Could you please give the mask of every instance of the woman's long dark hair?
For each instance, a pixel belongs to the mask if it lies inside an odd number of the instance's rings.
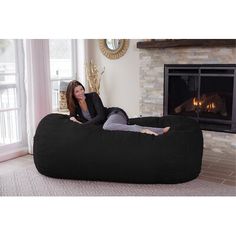
[[[70,113],[74,114],[75,112],[77,100],[76,99],[74,96],[74,89],[78,86],[80,86],[85,90],[84,86],[78,81],[76,80],[74,80],[70,82],[67,87],[66,96],[67,106],[70,112]]]

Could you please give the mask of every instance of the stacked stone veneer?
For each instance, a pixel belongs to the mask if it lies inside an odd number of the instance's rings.
[[[164,77],[164,64],[236,64],[236,48],[207,48],[191,47],[189,48],[178,48],[156,49],[140,49],[139,59],[140,57],[140,86],[141,92],[140,103],[140,115],[145,116],[163,116],[163,99]],[[204,146],[216,152],[228,153],[236,156],[236,134],[223,133],[208,131],[203,131],[204,137]]]

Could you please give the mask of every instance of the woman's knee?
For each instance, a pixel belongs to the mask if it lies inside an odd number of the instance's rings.
[[[113,123],[104,123],[103,128],[105,130],[110,130],[114,131],[115,130],[123,130],[122,127],[122,125],[121,124]]]
[[[111,125],[105,122],[102,127],[103,129],[108,130],[109,130],[110,126]]]
[[[106,130],[111,130],[112,128],[112,124],[107,122],[105,122],[103,126],[103,129]]]

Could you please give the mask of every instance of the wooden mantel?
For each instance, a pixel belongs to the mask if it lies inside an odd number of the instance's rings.
[[[153,40],[149,41],[137,42],[137,48],[143,49],[162,48],[181,47],[236,47],[236,39],[167,39],[163,40]]]

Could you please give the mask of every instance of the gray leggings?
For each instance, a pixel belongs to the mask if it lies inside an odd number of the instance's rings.
[[[158,134],[163,134],[163,129],[161,128],[151,127],[147,127],[136,125],[128,125],[127,123],[127,119],[123,114],[122,112],[118,112],[116,113],[112,113],[108,118],[104,124],[103,127],[104,130],[109,130],[113,131],[115,130],[124,131],[141,132],[141,130],[146,129],[148,129]]]

